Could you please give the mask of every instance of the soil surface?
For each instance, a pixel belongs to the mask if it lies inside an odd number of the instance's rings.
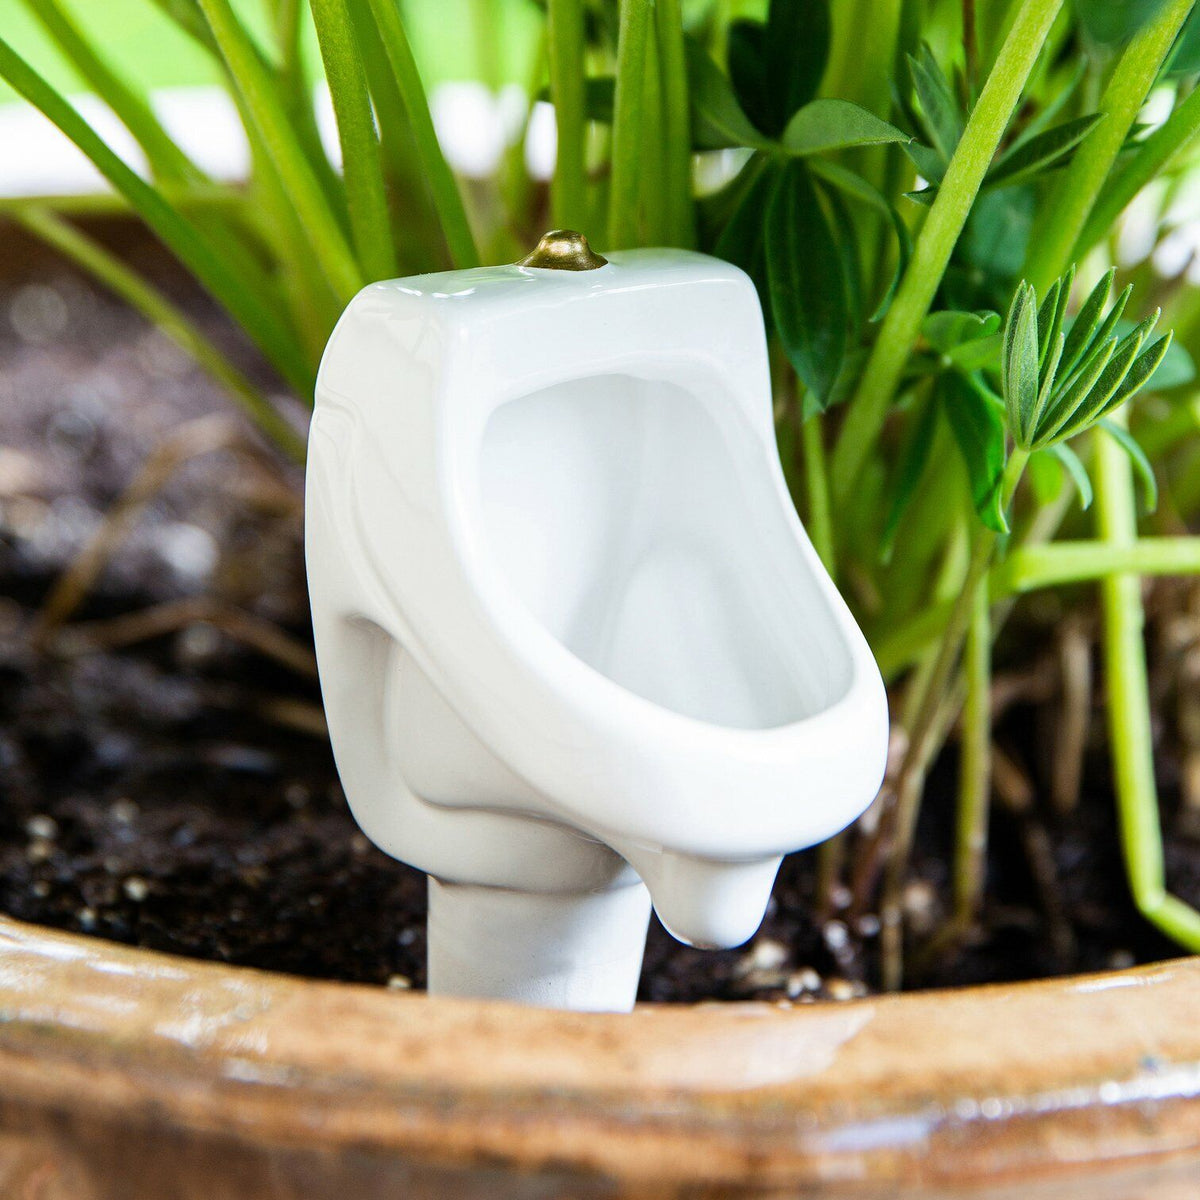
[[[217,391],[168,340],[66,267],[7,232],[0,250],[0,909],[18,918],[175,953],[314,976],[420,988],[424,981],[424,877],[373,849],[349,817],[324,734],[312,661],[300,542],[300,475],[257,444]],[[1011,635],[1012,670],[997,680],[1000,747],[985,904],[980,925],[961,950],[909,971],[912,985],[961,984],[1130,965],[1179,953],[1136,915],[1125,888],[1108,774],[1100,686],[1078,690],[1093,658],[1094,621],[1086,606],[1068,623],[1050,600]],[[760,998],[795,1003],[864,994],[877,980],[878,917],[837,886],[818,916],[815,855],[787,859],[765,925],[750,946],[721,954],[689,950],[652,927],[641,997],[659,1001]],[[1179,585],[1162,585],[1151,598],[1168,880],[1183,899],[1200,904],[1199,716],[1196,706],[1200,603]],[[955,763],[951,750],[934,771],[905,902],[908,926],[919,939],[946,918]],[[253,372],[254,359],[221,318],[167,266],[153,244],[116,226],[99,230],[189,307],[207,331]],[[63,573],[113,520],[124,518],[72,605],[50,599]],[[120,501],[140,478],[144,504]]]

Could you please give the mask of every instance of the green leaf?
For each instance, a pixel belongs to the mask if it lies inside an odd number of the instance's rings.
[[[1039,507],[1053,503],[1061,494],[1064,483],[1064,468],[1054,453],[1054,448],[1034,451],[1029,457],[1025,476],[1029,481],[1034,502]]]
[[[1085,300],[1068,331],[1059,370],[1064,375],[1075,369],[1092,340],[1111,292],[1112,282],[1115,276],[1115,268],[1110,268]]]
[[[1089,427],[1106,408],[1129,371],[1142,343],[1144,333],[1137,332],[1118,343],[1101,374],[1061,430],[1061,437],[1069,438]]]
[[[773,123],[773,117],[766,68],[766,30],[761,22],[741,18],[730,24],[727,42],[727,57],[730,80],[742,109],[756,127],[764,132],[769,132]]]
[[[938,189],[934,186],[930,186],[917,191],[903,193],[906,198],[926,208],[931,207],[936,198]]]
[[[1128,371],[1116,392],[1103,409],[1101,415],[1106,416],[1149,384],[1168,351],[1174,335],[1169,332],[1159,338],[1140,354]]]
[[[948,164],[938,151],[915,140],[910,140],[902,148],[914,165],[918,173],[928,184],[941,184]]]
[[[1031,439],[1033,445],[1046,445],[1065,436],[1062,431],[1069,426],[1076,411],[1103,373],[1117,346],[1117,339],[1111,338],[1093,349],[1065,388],[1055,395],[1043,413]]]
[[[1000,329],[1000,316],[992,312],[972,312],[949,310],[930,313],[922,323],[921,332],[927,342],[942,354],[948,354],[964,343],[971,343],[990,337]]]
[[[956,98],[950,85],[927,44],[923,43],[918,56],[908,55],[908,63],[911,77],[931,143],[947,163],[954,152],[963,133],[963,123]]]
[[[1061,463],[1072,480],[1078,493],[1081,507],[1084,511],[1089,510],[1094,497],[1092,485],[1088,474],[1081,460],[1067,445],[1061,443],[1049,448],[1049,452]]]
[[[1146,453],[1125,427],[1118,422],[1105,418],[1098,423],[1128,454],[1136,476],[1141,484],[1144,510],[1151,513],[1156,510],[1158,502],[1158,488],[1156,476],[1152,465]]]
[[[735,147],[770,148],[771,142],[754,127],[740,106],[730,81],[719,69],[699,43],[690,38],[686,40],[688,74],[692,111],[692,143],[695,150],[708,150]]]
[[[880,560],[885,563],[890,562],[900,522],[914,495],[928,464],[935,439],[938,406],[931,397],[925,403],[919,403],[907,424],[893,477],[889,482],[886,515],[880,541]]]
[[[813,173],[840,189],[851,197],[865,203],[887,218],[895,234],[897,245],[896,268],[888,285],[869,319],[872,323],[881,320],[885,314],[911,258],[913,247],[912,238],[907,226],[894,207],[881,192],[859,175],[836,163],[815,157],[809,165]]]
[[[1006,459],[1006,439],[1002,405],[977,382],[949,371],[939,377],[937,388],[954,437],[967,470],[974,507],[986,526],[999,534],[1008,532],[1008,524],[1001,506],[1001,487]]]
[[[1164,72],[1168,77],[1178,77],[1192,75],[1200,72],[1200,9],[1194,9],[1184,25],[1182,30],[1168,59]]]
[[[335,116],[342,157],[347,206],[355,253],[362,273],[369,281],[394,278],[397,268],[379,143],[362,57],[358,48],[349,11],[344,0],[311,0],[311,8]]]
[[[772,114],[771,134],[777,136],[796,112],[811,101],[816,94],[826,67],[831,42],[831,24],[828,0],[771,0],[768,11],[765,35],[765,64]]]
[[[1047,360],[1057,343],[1061,332],[1066,310],[1074,280],[1075,268],[1073,263],[1065,275],[1051,286],[1038,313],[1039,337],[1039,360],[1042,379],[1046,377]],[[1061,348],[1056,354],[1056,363],[1061,359]]]
[[[782,137],[782,144],[792,154],[804,156],[850,147],[909,141],[909,137],[899,129],[852,102],[834,99],[819,99],[811,102],[796,112],[787,125]]]
[[[312,254],[323,275],[342,302],[346,304],[367,281],[344,234],[339,215],[324,192],[318,172],[310,160],[285,107],[276,79],[263,61],[251,37],[228,0],[198,0],[234,82],[302,224],[310,234]]]
[[[1114,45],[1127,41],[1152,20],[1165,5],[1166,0],[1076,0],[1076,9],[1081,25],[1094,40],[1105,45]]]
[[[1009,426],[1015,440],[1026,449],[1031,445],[1033,436],[1033,420],[1037,407],[1039,391],[1038,319],[1035,293],[1030,285],[1023,283],[1016,290],[1006,321],[1001,366],[1001,386],[1008,415]]]
[[[1011,186],[1028,181],[1040,173],[1061,165],[1102,118],[1102,114],[1094,113],[1059,125],[1016,146],[999,158],[988,171],[984,181],[985,186]]]
[[[784,349],[797,374],[821,406],[827,405],[846,352],[849,308],[841,258],[809,173],[802,161],[791,161],[784,167],[768,208],[765,236],[768,281],[773,319]]]
[[[770,319],[771,311],[764,244],[764,232],[769,204],[779,182],[780,168],[772,163],[766,163],[756,171],[751,167],[746,173],[748,178],[740,184],[739,192],[733,199],[733,206],[723,223],[713,248],[714,255],[738,266],[750,276],[759,292],[765,315]]]

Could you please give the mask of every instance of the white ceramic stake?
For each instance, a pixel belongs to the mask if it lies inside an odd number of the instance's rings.
[[[308,465],[307,556],[318,657],[333,747],[352,813],[377,846],[430,874],[429,990],[581,1009],[629,1009],[636,991],[650,902],[673,935],[699,946],[732,946],[749,939],[761,921],[781,856],[834,835],[864,810],[881,781],[888,737],[885,691],[868,647],[796,519],[776,451],[763,321],[753,284],[735,267],[701,255],[661,249],[592,257],[578,235],[555,235],[522,263],[372,284],[355,297],[332,335],[319,374]]]

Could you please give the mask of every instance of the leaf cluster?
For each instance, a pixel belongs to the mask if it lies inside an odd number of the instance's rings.
[[[1073,271],[1051,285],[1039,307],[1034,289],[1024,281],[1018,286],[1006,319],[1001,367],[1001,383],[1009,430],[1016,444],[1029,452],[1073,438],[1102,420],[1147,385],[1171,346],[1171,333],[1149,340],[1159,318],[1158,310],[1123,336],[1119,325],[1133,288],[1128,286],[1109,304],[1115,269],[1108,272],[1088,295],[1073,322],[1066,323],[1065,313],[1073,279]]]
[[[865,321],[881,318],[911,255],[911,237],[893,205],[871,182],[832,155],[847,149],[907,142],[907,134],[854,102],[816,96],[831,49],[829,0],[770,0],[765,21],[737,20],[729,27],[727,76],[696,40],[689,40],[689,85],[691,93],[693,147],[700,150],[744,148],[754,152],[740,174],[704,207],[707,249],[745,268],[759,288],[766,316],[805,389],[806,410],[823,409],[836,400],[840,378],[859,341]],[[864,297],[864,266],[859,257],[861,238],[853,210],[870,210],[882,216],[895,237],[896,273],[873,300]]]

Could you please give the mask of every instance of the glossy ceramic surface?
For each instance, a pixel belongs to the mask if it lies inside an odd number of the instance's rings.
[[[383,849],[432,875],[430,961],[433,990],[582,1008],[631,1007],[651,898],[663,923],[684,941],[734,946],[758,928],[781,856],[837,833],[871,802],[883,773],[887,736],[886,696],[870,651],[797,521],[776,453],[762,313],[745,274],[713,258],[673,251],[637,251],[585,272],[505,266],[381,283],[363,290],[339,322],[321,365],[309,454],[307,550],[318,655],[332,740],[350,805],[365,832]]]

